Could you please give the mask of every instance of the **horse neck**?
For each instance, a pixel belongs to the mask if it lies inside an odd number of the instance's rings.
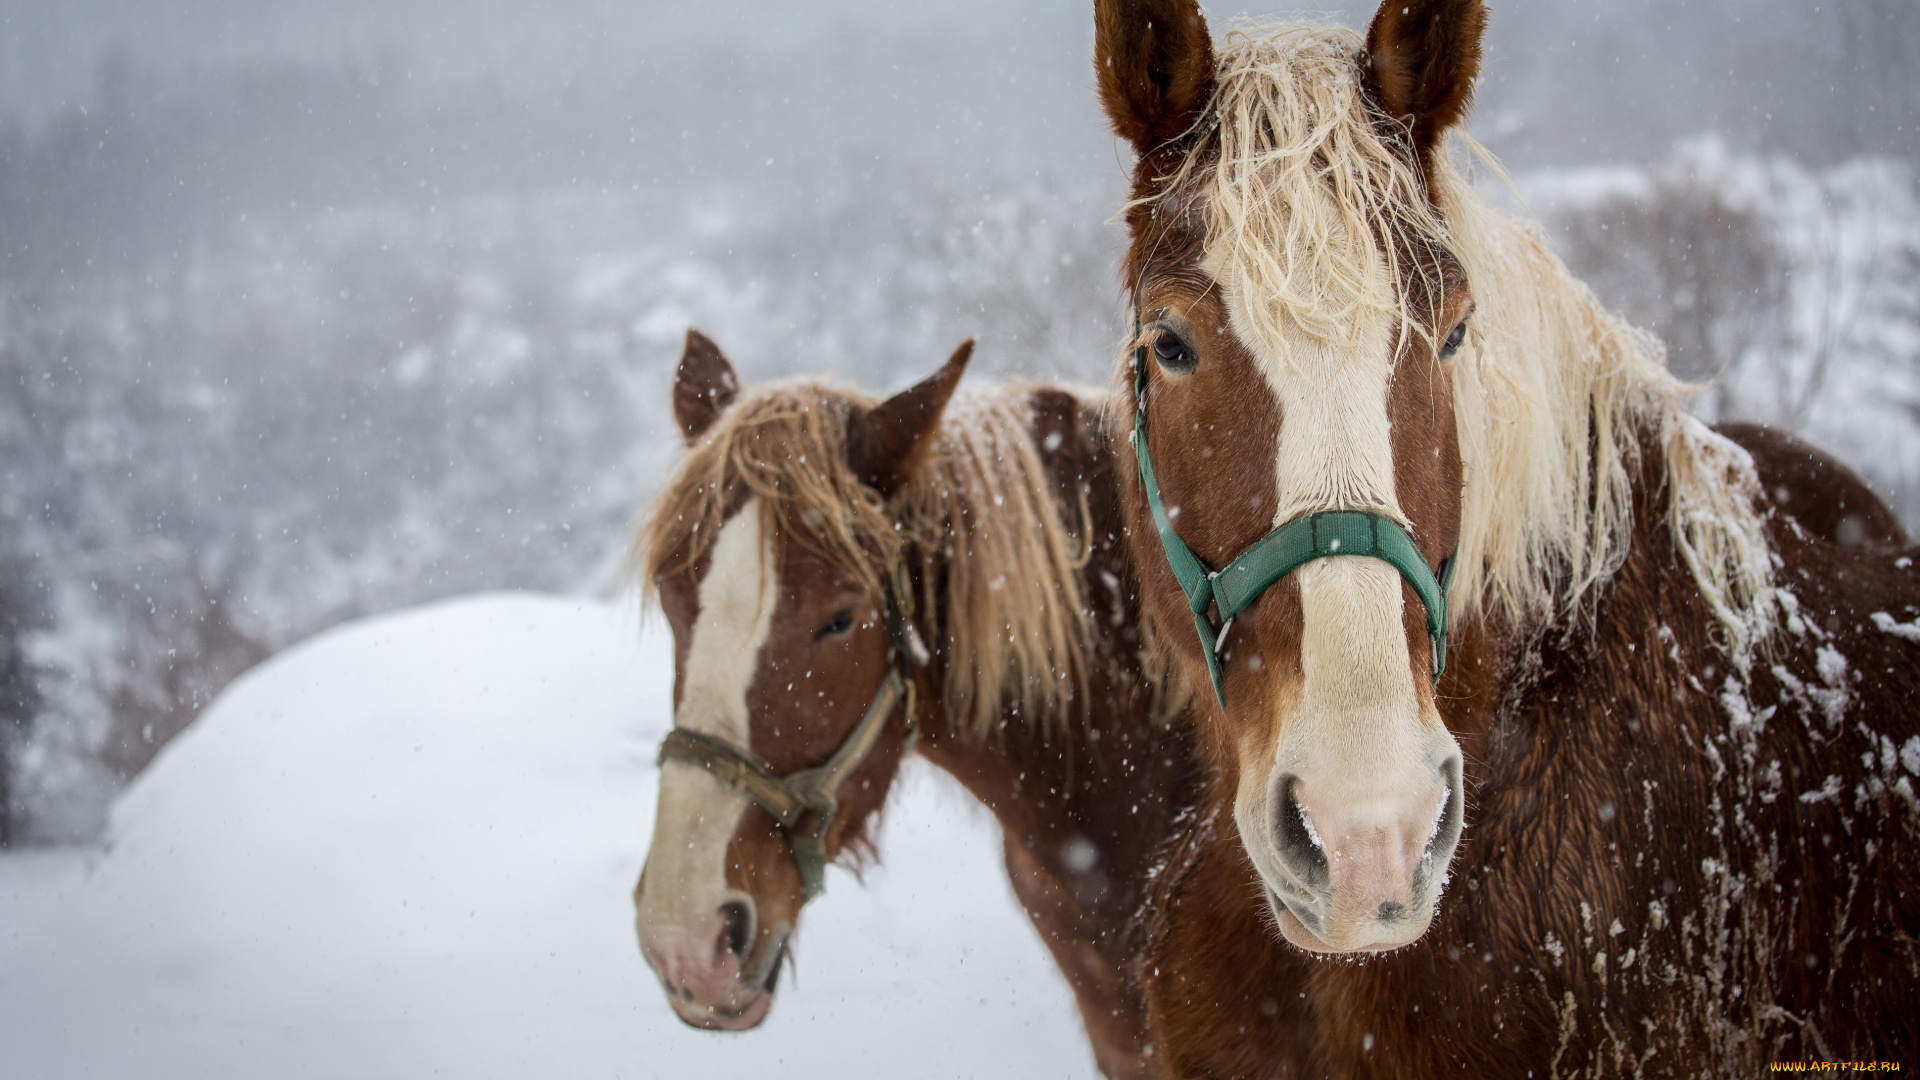
[[[1143,670],[1138,639],[1137,591],[1127,557],[1112,450],[1098,417],[1058,392],[1045,392],[1036,407],[1038,440],[1059,432],[1046,464],[1058,482],[1056,495],[1077,521],[1082,498],[1088,511],[1089,558],[1080,572],[1087,605],[1087,693],[1056,719],[1022,716],[1016,704],[1004,703],[996,725],[984,733],[943,708],[937,667],[922,673],[919,698],[931,704],[922,723],[921,753],[953,776],[996,815],[1010,846],[1024,846],[1045,873],[1069,884],[1074,894],[1100,894],[1097,905],[1131,902],[1143,880],[1145,868],[1170,819],[1192,799],[1191,752],[1185,725],[1157,720],[1155,684]],[[947,612],[931,613],[936,624]]]
[[[1702,722],[1688,710],[1664,701],[1672,687],[1713,672],[1732,674],[1735,665],[1717,638],[1724,634],[1674,540],[1666,450],[1651,433],[1642,431],[1639,450],[1626,464],[1630,506],[1624,558],[1575,608],[1516,620],[1483,607],[1469,623],[1456,626],[1446,679],[1438,703],[1449,727],[1462,741],[1482,780],[1501,784],[1528,770],[1502,748],[1529,743],[1539,732],[1527,733],[1527,724],[1552,716],[1554,733],[1547,746],[1574,736],[1625,740],[1643,748],[1667,737],[1697,746],[1700,733],[1670,726]],[[1619,760],[1611,748],[1592,760]],[[1482,820],[1483,839],[1493,826]]]
[[[1142,716],[1130,717],[1111,712],[1047,732],[1017,716],[1005,716],[1003,727],[985,736],[942,723],[944,710],[936,709],[923,728],[919,750],[928,760],[953,776],[995,814],[1010,841],[1022,841],[1041,862],[1063,877],[1083,856],[1071,856],[1068,849],[1076,840],[1092,844],[1102,864],[1130,872],[1157,840],[1142,823],[1159,817],[1169,794],[1160,781],[1177,771],[1169,746],[1177,733]]]

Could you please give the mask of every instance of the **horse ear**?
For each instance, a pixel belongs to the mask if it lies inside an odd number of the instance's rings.
[[[1208,26],[1196,0],[1095,0],[1095,64],[1099,90],[1114,133],[1129,141],[1142,158],[1188,130],[1207,103],[1214,87],[1215,63]]]
[[[689,328],[682,356],[678,364],[673,394],[674,414],[688,445],[695,443],[738,396],[740,383],[734,368],[715,343],[696,329]]]
[[[1424,173],[1428,171],[1432,153],[1447,129],[1460,122],[1468,110],[1482,58],[1482,40],[1488,16],[1483,0],[1384,0],[1368,30],[1363,71],[1365,86],[1385,114],[1398,123],[1411,139],[1412,148]]]
[[[918,454],[938,427],[939,419],[970,358],[975,342],[971,338],[961,344],[944,366],[922,382],[894,396],[864,415],[856,415],[850,423],[848,438],[848,459],[856,475],[885,498],[891,498],[903,485]]]

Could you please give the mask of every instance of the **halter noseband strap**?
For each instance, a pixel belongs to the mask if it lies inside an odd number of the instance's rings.
[[[915,690],[911,670],[929,663],[930,655],[913,624],[914,602],[904,559],[897,556],[890,562],[886,586],[886,616],[890,638],[889,671],[859,721],[824,764],[778,777],[755,755],[702,732],[676,727],[665,736],[658,752],[657,765],[673,759],[705,769],[730,790],[744,794],[777,821],[788,839],[803,885],[806,902],[824,893],[827,833],[837,812],[837,790],[870,754],[894,708],[904,702],[908,747],[915,741]]]
[[[1164,507],[1148,447],[1146,345],[1136,344],[1132,360],[1135,378],[1136,420],[1130,438],[1150,512],[1170,566],[1189,602],[1218,704],[1226,708],[1220,654],[1234,619],[1252,605],[1266,589],[1308,562],[1327,557],[1364,556],[1390,563],[1412,587],[1425,607],[1436,684],[1445,668],[1448,621],[1447,596],[1458,551],[1443,561],[1437,578],[1404,527],[1386,515],[1362,511],[1327,511],[1301,516],[1278,527],[1237,555],[1221,571],[1210,571],[1182,540]],[[1216,626],[1209,611],[1217,611],[1221,622]]]

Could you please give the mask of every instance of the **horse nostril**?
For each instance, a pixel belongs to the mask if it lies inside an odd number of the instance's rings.
[[[1280,796],[1274,829],[1278,854],[1292,873],[1307,887],[1324,888],[1329,882],[1328,865],[1322,843],[1303,807],[1294,796],[1299,777],[1287,775],[1278,779]]]
[[[776,991],[782,969],[787,958],[787,943],[784,939],[780,944],[778,954],[774,960],[772,969],[767,978],[763,988],[766,993],[771,994]]]
[[[1454,844],[1458,841],[1463,825],[1464,805],[1460,758],[1454,756],[1441,765],[1440,771],[1447,788],[1446,797],[1435,823],[1435,830],[1428,843],[1427,854],[1431,856],[1444,856],[1450,858]]]
[[[736,957],[744,959],[751,941],[753,928],[753,913],[746,903],[739,901],[728,901],[719,906],[723,923],[721,940]]]

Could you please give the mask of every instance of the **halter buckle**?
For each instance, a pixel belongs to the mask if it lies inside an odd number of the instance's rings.
[[[1225,647],[1229,633],[1237,617],[1227,618],[1218,631],[1213,647],[1214,654],[1219,655]]]

